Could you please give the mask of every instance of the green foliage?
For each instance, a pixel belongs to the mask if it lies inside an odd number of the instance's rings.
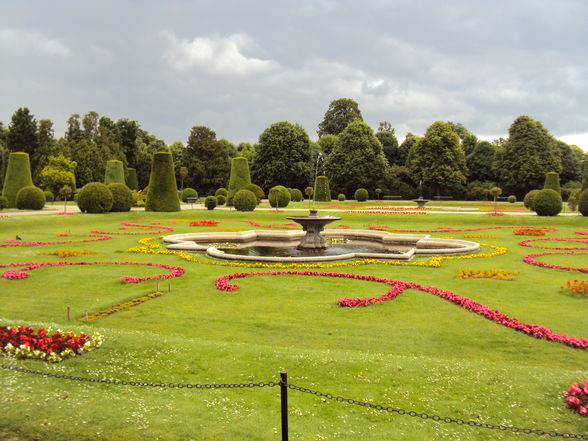
[[[329,181],[326,176],[317,176],[315,183],[314,200],[318,202],[327,202],[331,201],[331,195]]]
[[[555,191],[559,194],[561,195],[561,191],[559,174],[554,172],[550,172],[545,175],[545,179],[543,188],[546,189],[551,189]]]
[[[280,185],[272,187],[268,194],[268,199],[271,207],[276,208],[283,208],[287,206],[291,200],[290,193],[286,187]]]
[[[368,200],[369,195],[367,189],[363,188],[358,188],[354,193],[354,198],[359,202],[364,202]]]
[[[295,188],[291,190],[291,201],[294,202],[299,202],[303,200],[304,198],[302,193],[299,189]]]
[[[384,154],[387,160],[390,165],[403,165],[403,162],[398,141],[392,128],[392,131],[378,131],[376,134],[377,139],[379,140],[382,145]]]
[[[338,201],[342,202],[346,200],[346,196],[344,194],[340,193],[339,195],[338,193]]]
[[[480,181],[476,180],[468,183],[466,191],[466,199],[471,200],[477,200],[479,201],[484,200],[488,200],[490,193],[491,188],[495,187],[494,182],[486,181]]]
[[[190,187],[186,188],[180,192],[180,195],[181,201],[185,203],[189,197],[192,198],[198,198],[198,192],[194,189]]]
[[[273,124],[260,135],[251,169],[253,181],[263,188],[267,189],[282,183],[294,188],[301,188],[307,185],[311,171],[311,145],[310,140],[304,128],[298,124],[294,124],[287,121],[281,121]]]
[[[217,205],[217,197],[213,196],[207,196],[205,199],[204,203],[205,207],[209,210],[213,210]]]
[[[108,190],[111,192],[113,198],[113,202],[110,212],[129,212],[134,202],[132,192],[124,183],[114,182],[107,185]]]
[[[42,119],[38,121],[37,134],[37,145],[36,149],[31,156],[31,166],[33,181],[38,183],[40,180],[40,175],[43,168],[48,165],[50,157],[59,154],[59,148],[54,136],[53,121],[46,119]]]
[[[111,210],[113,203],[113,197],[111,192],[107,187],[107,186],[100,182],[93,182],[87,184],[78,191],[77,198],[77,205],[82,212],[93,213],[105,213]]]
[[[481,181],[494,181],[496,180],[494,168],[494,162],[496,158],[496,146],[487,141],[480,141],[475,146],[469,155],[466,156],[466,161],[467,167],[470,173],[469,178],[472,181],[476,180]]]
[[[107,185],[111,183],[120,183],[125,184],[124,169],[122,161],[116,160],[110,160],[106,162],[105,176],[104,180],[104,184]]]
[[[22,152],[31,155],[35,153],[37,145],[37,123],[34,117],[26,107],[23,107],[16,110],[12,116],[11,122],[8,127],[6,138],[6,143],[7,147],[10,152]]]
[[[133,206],[139,207],[143,207],[145,206],[146,196],[144,192],[139,190],[131,190],[133,203]]]
[[[560,182],[577,181],[582,181],[583,161],[587,159],[586,153],[580,148],[574,145],[569,145],[559,140],[556,140],[556,145],[559,150],[561,161],[561,165]]]
[[[349,123],[358,120],[363,121],[362,115],[357,102],[349,98],[341,98],[332,101],[324,116],[323,120],[319,125],[319,130],[317,131],[319,138],[327,134],[338,135],[345,130]]]
[[[531,211],[535,211],[534,206],[534,201],[536,196],[540,190],[535,189],[530,191],[525,195],[523,202],[525,207]]]
[[[559,172],[561,168],[561,162],[559,152],[552,137],[540,122],[534,120],[528,116],[519,116],[509,128],[509,139],[498,154],[496,168],[503,186],[508,192],[520,196],[532,189],[542,187],[547,172],[554,171]]]
[[[245,189],[241,189],[234,194],[233,201],[233,205],[237,211],[253,211],[257,205],[257,198],[255,194],[249,190]]]
[[[222,195],[226,197],[228,194],[228,190],[225,188],[221,187],[216,190],[214,195],[217,196]]]
[[[512,204],[516,203],[517,199],[518,198],[514,195],[509,195],[507,199],[508,199],[508,202]]]
[[[454,132],[458,134],[463,149],[466,156],[470,155],[474,150],[478,143],[477,137],[472,133],[464,126],[460,123],[456,123],[449,121],[448,122]]]
[[[583,163],[582,182],[582,190],[584,190],[588,189],[588,160],[584,160]]]
[[[499,187],[495,187],[497,186],[490,188],[490,194],[493,196],[494,200],[499,196],[502,194],[502,189]]]
[[[21,188],[31,186],[33,185],[29,159],[29,154],[22,152],[14,152],[9,155],[8,165],[2,191],[2,195],[8,199],[8,207],[16,207],[16,197]]]
[[[227,205],[232,205],[232,200],[237,191],[244,188],[251,183],[249,168],[247,159],[243,157],[236,157],[231,159],[231,168],[227,197]]]
[[[588,216],[588,189],[584,190],[582,190],[579,196],[578,201],[578,209],[583,216]]]
[[[139,186],[138,185],[138,180],[137,173],[136,169],[132,168],[127,168],[128,173],[127,180],[127,186],[132,190],[138,190]]]
[[[43,190],[35,186],[27,186],[19,190],[16,197],[16,208],[20,209],[35,210],[41,210],[45,206],[46,200]]]
[[[255,151],[256,147],[250,143],[242,142],[237,146],[237,156],[245,157],[250,163],[252,161],[255,154]]]
[[[203,126],[194,126],[191,130],[183,157],[184,164],[188,169],[187,185],[197,189],[202,194],[211,194],[214,190],[227,184],[231,167],[229,152],[226,145],[216,139],[216,133],[207,127]]]
[[[563,205],[561,195],[552,189],[543,189],[538,192],[534,199],[534,211],[540,216],[555,216],[561,212]]]
[[[53,192],[49,190],[45,190],[44,193],[46,201],[47,202],[52,202],[55,200],[55,196]]]
[[[170,152],[156,152],[153,156],[149,187],[145,208],[146,211],[169,212],[181,210],[177,190],[177,186],[175,178],[172,156]]]
[[[327,156],[333,151],[335,147],[339,145],[340,141],[337,135],[327,134],[320,137],[317,142],[318,145],[323,154]]]
[[[4,196],[0,196],[0,210],[2,210],[8,207],[8,199]]]
[[[255,184],[249,184],[243,188],[252,191],[256,196],[258,203],[259,204],[264,197],[265,199],[265,194],[262,188],[259,186]]]
[[[76,184],[74,171],[77,166],[76,162],[71,160],[60,154],[59,156],[53,156],[49,157],[48,165],[44,167],[40,174],[41,180],[44,187],[47,188],[56,194],[58,194],[60,189],[65,185],[75,188]]]
[[[220,194],[216,196],[217,200],[217,204],[220,206],[225,204],[226,202],[226,196]]]
[[[304,191],[304,194],[310,199],[313,195],[314,191],[313,187],[306,187]]]
[[[386,177],[387,163],[382,150],[382,146],[369,126],[361,120],[355,120],[349,124],[339,136],[341,142],[326,159],[325,164],[326,174],[329,178],[331,189],[338,193],[353,194],[356,188],[363,187],[374,188],[383,185]]]
[[[579,209],[578,208],[579,203],[579,199],[581,192],[581,188],[577,188],[571,192],[568,198],[567,202],[568,208],[569,206],[570,211],[574,212]]]
[[[458,186],[465,184],[467,171],[464,152],[458,135],[453,131],[452,126],[448,123],[437,121],[428,128],[423,138],[415,145],[412,160],[409,166],[415,181],[422,181],[424,186],[431,187],[444,194],[452,194]]]

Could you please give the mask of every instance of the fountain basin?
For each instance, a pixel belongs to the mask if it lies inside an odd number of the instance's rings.
[[[340,229],[325,229],[319,234],[327,241],[333,238],[348,241],[351,246],[366,244],[365,251],[354,249],[346,253],[345,246],[331,245],[336,250],[319,250],[302,255],[295,253],[289,256],[240,255],[232,252],[231,247],[255,246],[260,247],[290,247],[295,250],[305,235],[305,231],[267,230],[252,230],[241,232],[213,232],[177,234],[164,237],[168,249],[200,252],[204,252],[211,257],[223,259],[249,261],[294,262],[309,262],[332,261],[359,258],[391,259],[409,261],[416,255],[452,255],[472,253],[479,249],[479,244],[470,241],[432,238],[427,234],[395,234],[383,231]]]

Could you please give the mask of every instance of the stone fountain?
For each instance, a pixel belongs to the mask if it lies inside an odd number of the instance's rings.
[[[326,225],[342,218],[335,216],[319,216],[316,208],[311,208],[309,216],[290,216],[286,218],[301,225],[306,233],[300,240],[299,244],[296,248],[300,250],[322,250],[328,248],[329,244],[320,233],[324,230],[325,225]]]

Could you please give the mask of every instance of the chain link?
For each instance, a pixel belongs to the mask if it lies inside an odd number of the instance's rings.
[[[376,404],[366,401],[351,399],[303,387],[288,383],[287,388],[322,397],[326,399],[349,404],[361,406],[377,410],[385,411],[391,413],[396,413],[400,415],[406,415],[423,419],[430,419],[435,421],[482,428],[513,432],[517,432],[542,436],[547,435],[551,437],[559,437],[571,439],[577,439],[588,440],[588,434],[580,434],[552,431],[547,431],[539,429],[522,428],[515,426],[510,426],[498,424],[488,423],[451,417],[444,417],[437,415],[404,410],[405,409]]]
[[[47,377],[86,382],[144,387],[175,388],[213,389],[232,388],[276,387],[280,382],[262,382],[240,383],[215,383],[203,384],[181,383],[148,382],[140,381],[103,378],[82,377],[34,370],[12,366],[0,365],[3,369]]]

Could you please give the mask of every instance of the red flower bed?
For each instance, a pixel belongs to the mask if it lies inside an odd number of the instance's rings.
[[[588,380],[584,380],[581,384],[577,383],[573,383],[564,393],[566,403],[570,409],[577,411],[581,415],[588,416]]]
[[[513,230],[513,234],[517,235],[534,236],[543,236],[547,233],[544,230],[536,228],[523,228],[521,229]]]
[[[546,241],[561,241],[578,242],[584,244],[588,244],[588,239],[583,238],[569,237],[565,237],[563,238],[544,238],[530,239],[519,242],[519,245],[527,247],[536,248],[546,249],[567,250],[579,250],[588,249],[588,246],[580,247],[553,247],[539,246],[531,243],[531,242]]]
[[[221,222],[222,221],[214,220],[197,220],[199,221],[194,221],[190,222],[189,226],[215,226]]]
[[[105,235],[101,234],[95,234],[81,235],[79,236],[95,237],[92,239],[87,239],[68,241],[33,241],[15,240],[13,239],[7,240],[3,243],[0,243],[0,247],[9,247],[30,246],[51,245],[56,244],[79,243],[106,240],[112,239],[112,236]],[[61,237],[70,236],[67,234],[60,234]]]
[[[567,281],[565,285],[560,287],[562,289],[572,294],[579,294],[588,297],[588,281],[574,280],[572,281]]]
[[[292,275],[315,276],[347,278],[379,282],[393,287],[380,297],[353,298],[344,298],[337,301],[340,306],[350,307],[367,306],[380,302],[392,300],[407,289],[416,289],[442,298],[497,323],[536,338],[552,341],[576,348],[588,348],[588,338],[570,336],[553,332],[549,328],[535,324],[523,323],[518,320],[491,308],[455,293],[429,286],[425,286],[415,283],[395,280],[366,275],[329,272],[299,271],[271,271],[267,272],[236,273],[223,276],[216,279],[216,288],[223,291],[235,291],[239,286],[228,282],[232,279],[258,275]]]
[[[578,271],[588,273],[588,268],[584,267],[571,267],[549,264],[535,260],[535,257],[558,254],[563,255],[588,255],[588,252],[577,252],[570,251],[566,252],[548,252],[529,254],[523,258],[523,262],[534,265],[546,268],[558,269],[570,271]]]
[[[66,358],[74,357],[99,347],[102,343],[102,338],[99,334],[95,334],[91,337],[83,333],[77,336],[72,332],[63,333],[62,331],[58,330],[54,332],[51,329],[47,330],[41,328],[37,329],[27,326],[16,326],[10,327],[4,326],[0,326],[0,353],[2,353],[20,358],[31,358],[54,362],[59,362]]]
[[[373,226],[367,228],[371,229],[382,230],[387,230],[399,232],[431,233],[463,232],[470,231],[475,231],[495,229],[525,228],[520,226],[492,226],[484,227],[462,228],[442,227],[438,227],[434,229],[404,229],[392,228],[388,226]],[[551,227],[537,227],[543,230],[548,232],[557,231],[559,228]]]

